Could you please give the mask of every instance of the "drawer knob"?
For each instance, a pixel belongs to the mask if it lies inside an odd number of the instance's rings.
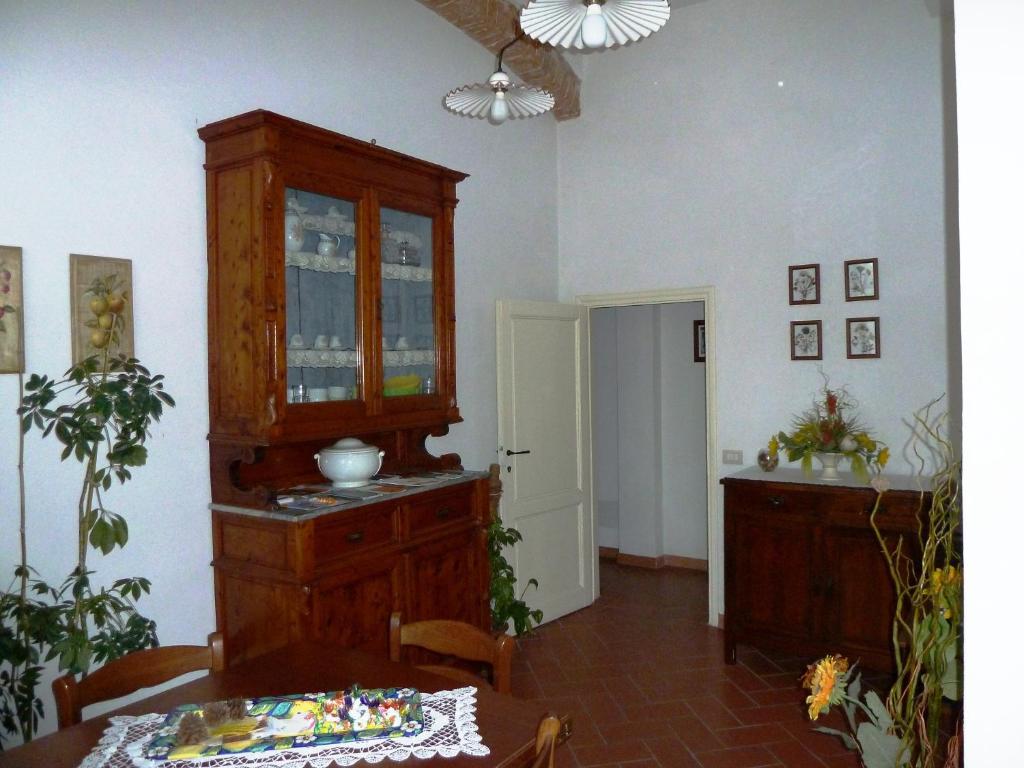
[[[451,515],[452,511],[450,507],[445,506],[437,509],[435,514],[438,519],[446,519]]]
[[[352,543],[357,543],[363,540],[364,535],[364,531],[356,531],[346,534],[346,540]]]
[[[767,499],[770,506],[774,508],[778,508],[782,506],[784,502],[783,497],[777,496],[769,496]]]

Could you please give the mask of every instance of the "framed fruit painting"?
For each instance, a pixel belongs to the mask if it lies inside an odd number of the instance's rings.
[[[132,295],[132,260],[85,255],[70,254],[70,277],[72,364],[77,364],[88,356],[106,351],[110,358],[122,354],[134,358],[134,339]]]
[[[0,374],[24,372],[23,294],[22,289],[22,248],[7,246],[0,246]]]

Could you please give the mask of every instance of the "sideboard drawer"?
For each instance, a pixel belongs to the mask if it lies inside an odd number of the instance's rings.
[[[317,527],[314,542],[314,553],[316,562],[320,563],[342,557],[350,557],[370,548],[395,543],[398,539],[394,508],[371,507],[364,510],[355,510],[339,519]]]
[[[727,508],[747,513],[770,514],[805,514],[815,512],[821,506],[819,495],[799,488],[768,484],[744,484],[736,483],[726,487],[726,493],[728,497]]]
[[[409,505],[408,510],[409,533],[411,537],[417,537],[428,533],[432,530],[470,517],[473,510],[471,494],[466,493],[456,493],[442,496]]]

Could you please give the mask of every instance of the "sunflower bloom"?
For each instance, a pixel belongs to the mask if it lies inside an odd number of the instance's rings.
[[[803,686],[812,692],[806,699],[810,719],[817,720],[819,713],[828,713],[829,707],[842,702],[846,691],[846,674],[849,668],[849,661],[841,655],[832,656],[828,655],[813,665],[809,666],[801,681]]]

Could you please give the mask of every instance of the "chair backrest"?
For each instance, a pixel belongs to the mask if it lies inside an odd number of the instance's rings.
[[[188,672],[205,669],[220,672],[224,667],[223,639],[220,633],[211,633],[206,646],[167,646],[133,652],[110,662],[79,681],[72,674],[55,679],[52,686],[58,717],[58,728],[62,729],[81,722],[82,708],[91,704],[121,697],[138,690],[165,682]]]
[[[559,718],[552,714],[547,714],[541,720],[537,728],[535,757],[530,768],[554,768],[554,754],[563,726]]]
[[[390,629],[390,656],[393,661],[402,661],[402,648],[409,645],[461,660],[483,662],[491,667],[493,689],[499,693],[511,693],[511,662],[515,644],[514,639],[503,633],[496,636],[468,623],[449,620],[428,620],[402,624],[400,611],[391,614]],[[460,667],[440,665],[420,665],[425,669],[471,684],[479,684],[482,678]]]

